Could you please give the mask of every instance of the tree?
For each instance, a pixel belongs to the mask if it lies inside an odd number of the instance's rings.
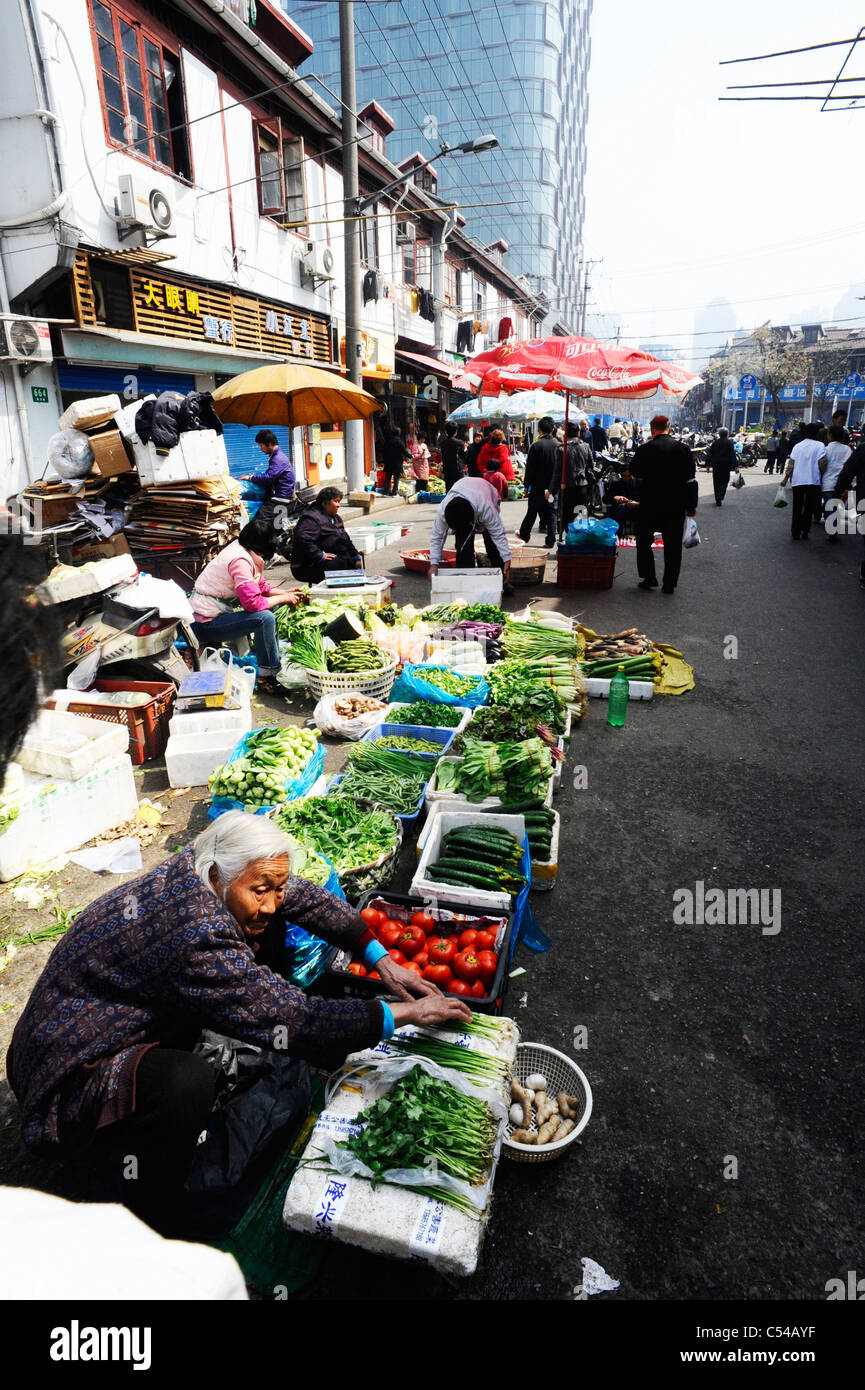
[[[837,389],[843,382],[848,373],[851,354],[851,348],[826,348],[816,347],[807,353],[809,365],[809,384],[813,381],[811,397],[817,417],[823,421],[826,400],[833,397]]]
[[[775,419],[780,423],[782,416],[781,392],[785,387],[804,382],[808,374],[808,357],[799,344],[785,339],[783,330],[765,324],[753,331],[747,342],[724,354],[712,359],[703,372],[704,377],[723,381],[731,376],[737,379],[744,375],[753,375],[759,387],[763,388],[772,401]]]

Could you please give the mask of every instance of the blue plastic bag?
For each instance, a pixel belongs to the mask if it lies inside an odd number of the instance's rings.
[[[285,782],[283,792],[282,801],[291,801],[306,794],[322,773],[324,765],[324,750],[320,744],[302,772],[295,779]],[[208,820],[213,820],[227,811],[245,809],[243,802],[231,798],[221,797],[212,797],[207,816]],[[233,763],[244,755],[247,742],[256,731],[254,730],[244,736],[234,749],[227,762]],[[268,805],[262,805],[253,814],[263,814],[272,808]]]
[[[332,945],[286,919],[285,932],[286,967],[289,980],[303,989],[312,983],[323,973],[326,960],[332,949]],[[324,856],[318,856],[324,859],[331,869],[330,876],[324,888],[341,900],[346,902],[346,897],[334,868]]]
[[[601,520],[579,516],[567,529],[567,546],[572,549],[595,548],[614,548],[617,544],[618,523],[609,518]]]
[[[488,684],[483,677],[478,677],[476,687],[467,694],[451,695],[440,688],[427,683],[423,678],[424,671],[442,671],[448,669],[438,666],[405,664],[401,677],[391,689],[390,700],[394,703],[410,703],[419,700],[471,708],[475,708],[488,703],[490,692]]]

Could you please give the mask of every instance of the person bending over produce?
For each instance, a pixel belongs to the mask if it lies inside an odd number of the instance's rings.
[[[225,639],[245,635],[252,639],[258,667],[258,689],[281,697],[285,694],[275,679],[281,664],[275,619],[272,610],[284,604],[295,606],[303,599],[302,591],[275,589],[263,579],[265,562],[273,557],[275,548],[270,529],[252,520],[205,568],[196,581],[191,600],[194,616],[193,630],[201,645],[220,645]]]
[[[501,473],[488,473],[484,479],[467,477],[454,484],[438,508],[430,539],[430,576],[438,573],[445,539],[449,531],[454,531],[457,552],[456,561],[457,568],[475,568],[474,537],[479,530],[482,534],[490,566],[502,569],[505,594],[514,592],[509,580],[511,554],[500,512],[501,502],[507,492],[507,482]]]
[[[309,1095],[307,1060],[327,1063],[392,1036],[395,1026],[471,1019],[466,1005],[392,962],[353,908],[321,887],[289,875],[289,842],[278,826],[258,816],[230,811],[217,819],[188,847],[134,882],[117,887],[87,907],[55,947],[15,1029],[7,1061],[10,1082],[22,1111],[22,1139],[29,1149],[46,1157],[81,1159],[92,1177],[97,1195],[122,1202],[161,1227],[184,1219],[186,1178],[197,1164],[199,1136],[211,1125],[215,1092],[225,1084],[219,1069],[195,1051],[203,1029],[298,1061],[285,1078],[304,1107]],[[349,948],[360,947],[397,1001],[309,998],[278,974],[286,920]],[[130,1181],[129,1156],[135,1159],[135,1181]]]
[[[318,495],[314,503],[301,517],[296,526],[292,542],[292,558],[291,567],[293,575],[302,582],[317,583],[324,579],[326,572],[334,570],[359,569],[363,567],[362,558],[352,542],[338,513],[343,494],[337,487],[325,487]]]

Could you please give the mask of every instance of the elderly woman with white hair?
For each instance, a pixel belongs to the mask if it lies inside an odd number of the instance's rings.
[[[393,963],[352,907],[320,887],[289,875],[289,843],[281,830],[268,819],[233,811],[218,818],[193,844],[136,881],[119,886],[87,907],[55,947],[16,1027],[7,1060],[9,1079],[21,1107],[23,1143],[42,1156],[82,1158],[97,1177],[97,1188],[153,1221],[184,1206],[184,1181],[213,1107],[217,1077],[212,1065],[194,1050],[204,1029],[293,1058],[331,1064],[352,1051],[377,1044],[406,1022],[434,1023],[471,1018],[467,1006]],[[361,949],[397,1001],[309,998],[271,968],[279,963],[286,919],[338,944]],[[134,1181],[130,1181],[129,1156],[134,1157]]]

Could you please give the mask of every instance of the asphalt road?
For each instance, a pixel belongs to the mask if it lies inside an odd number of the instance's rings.
[[[862,539],[790,541],[789,513],[772,509],[773,480],[748,472],[746,488],[716,509],[701,477],[700,548],[684,555],[680,587],[673,597],[637,591],[634,550],[621,551],[611,591],[520,590],[511,609],[530,598],[570,613],[601,632],[633,626],[682,650],[695,669],[696,690],[684,696],[631,705],[625,727],[611,730],[599,701],[575,731],[557,808],[563,817],[560,875],[555,891],[531,899],[551,946],[545,954],[519,947],[508,1006],[525,1037],[573,1052],[576,1027],[587,1029],[587,1046],[574,1053],[594,1088],[594,1114],[582,1138],[565,1159],[548,1165],[500,1164],[490,1225],[478,1272],[468,1281],[445,1280],[421,1265],[394,1263],[334,1244],[301,1299],[569,1300],[580,1281],[582,1255],[596,1259],[621,1285],[601,1300],[824,1300],[826,1281],[863,1266],[859,1134],[862,1126],[861,955],[863,594],[857,585]],[[780,918],[719,925],[678,925],[673,895],[700,882],[708,889],[762,889],[780,896]],[[15,1109],[4,1083],[0,1093],[0,1180],[65,1189],[61,1180],[18,1148]],[[402,570],[396,545],[367,562],[395,578],[397,602],[428,602],[428,583]],[[204,825],[201,796],[173,813],[184,819],[145,858],[145,866]],[[434,509],[414,505],[385,517],[414,523],[404,546],[424,545]],[[70,891],[78,904],[105,888],[80,870]],[[395,887],[407,887],[415,857],[413,844],[405,847]],[[22,951],[14,1019],[40,957],[25,971]],[[328,749],[327,772],[336,771],[345,755],[342,744]],[[503,508],[509,532],[519,523],[523,504]],[[163,785],[156,765],[144,777],[142,793]]]

